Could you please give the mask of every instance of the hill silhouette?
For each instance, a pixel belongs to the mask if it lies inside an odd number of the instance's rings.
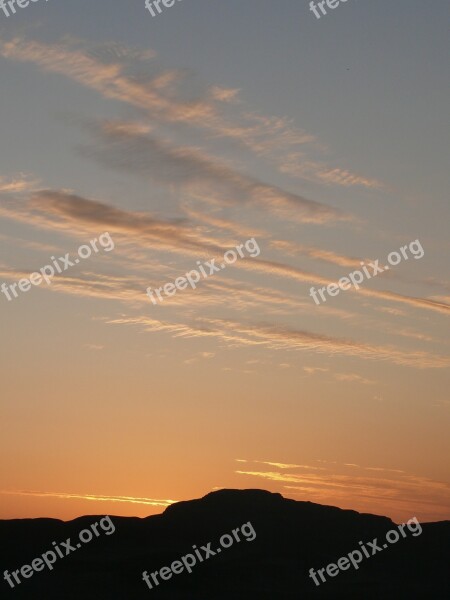
[[[200,499],[173,504],[163,514],[144,518],[111,517],[116,530],[108,536],[104,532],[69,555],[57,560],[52,571],[46,568],[12,588],[2,577],[6,568],[10,573],[52,549],[52,541],[78,540],[79,532],[100,520],[101,516],[86,516],[67,522],[51,519],[31,519],[0,521],[0,538],[1,598],[40,600],[129,600],[149,598],[199,600],[224,600],[345,599],[356,600],[417,599],[448,600],[450,593],[450,522],[421,524],[422,534],[414,536],[407,528],[399,541],[361,561],[357,570],[351,566],[333,577],[326,575],[326,582],[316,586],[309,574],[309,568],[320,569],[359,548],[359,542],[385,541],[387,531],[398,528],[389,518],[305,502],[299,502],[262,490],[219,490]],[[184,571],[150,589],[142,578],[142,571],[155,572],[197,549],[212,542],[211,548],[217,551],[221,537],[249,522],[257,536],[252,540],[240,534],[240,541],[194,566],[191,574]]]

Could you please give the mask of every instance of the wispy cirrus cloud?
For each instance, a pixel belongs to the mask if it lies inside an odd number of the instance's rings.
[[[103,502],[124,503],[137,504],[166,507],[177,502],[174,500],[145,498],[128,496],[110,496],[94,494],[87,494],[60,492],[47,492],[39,491],[17,490],[0,490],[0,494],[6,495],[19,496],[48,497],[63,499],[74,499],[98,502]]]
[[[330,371],[329,370],[328,368],[320,367],[311,367],[305,366],[302,370],[309,374],[313,374],[318,373]]]
[[[8,194],[24,192],[28,192],[37,189],[39,184],[39,180],[30,175],[19,173],[19,174],[8,176],[0,175],[0,194]]]
[[[35,226],[55,230],[59,230],[73,233],[74,228],[85,233],[109,230],[110,232],[134,237],[134,243],[140,246],[196,256],[200,253],[219,258],[228,247],[218,237],[205,236],[201,230],[186,220],[165,220],[153,217],[150,213],[140,213],[122,210],[99,201],[85,198],[67,191],[55,190],[42,190],[33,194],[29,202],[3,202],[0,206],[0,216],[29,224],[31,220]],[[314,273],[275,261],[253,259],[238,261],[235,265],[236,269],[264,274],[316,285],[326,286],[334,281]],[[353,294],[405,304],[413,308],[426,309],[450,315],[450,305],[441,301],[404,295],[388,291],[377,290],[364,287]]]
[[[450,484],[407,473],[403,470],[379,467],[365,467],[354,464],[340,464],[336,462],[314,461],[328,465],[319,473],[307,473],[304,464],[287,472],[283,469],[273,471],[247,470],[237,470],[236,474],[250,478],[262,479],[275,485],[276,490],[302,500],[337,505],[342,507],[373,512],[380,514],[386,514],[400,521],[412,514],[416,515],[422,520],[438,520],[447,518],[450,499]],[[277,465],[274,462],[262,464]],[[248,461],[258,463],[262,461]]]
[[[150,134],[137,131],[135,125],[122,122],[106,122],[89,124],[89,132],[94,138],[94,144],[83,148],[83,156],[88,155],[111,168],[124,170],[161,184],[181,186],[185,193],[199,194],[219,199],[226,204],[244,204],[249,202],[263,207],[277,216],[307,223],[322,223],[339,220],[352,220],[351,215],[344,215],[341,211],[263,182],[249,175],[241,173],[227,165],[192,147],[174,147]]]
[[[354,382],[359,383],[366,385],[374,385],[376,382],[368,379],[357,374],[353,373],[338,373],[333,376],[337,381],[346,382],[350,382],[350,383]]]
[[[257,460],[235,459],[238,463],[250,463],[263,464],[274,467],[282,469],[295,469],[318,470],[325,470],[325,468],[321,467],[308,465],[288,464],[276,462],[261,461]]]
[[[34,250],[45,252],[49,252],[53,253],[59,250],[57,246],[41,242],[28,240],[15,236],[11,236],[0,234],[0,241],[3,241],[9,245],[7,246],[14,246],[25,247]]]
[[[329,185],[337,185],[345,187],[351,187],[356,186],[371,189],[380,189],[384,187],[382,183],[376,179],[363,177],[347,170],[337,167],[329,167],[322,162],[309,160],[304,153],[296,153],[288,157],[290,158],[280,166],[280,171],[298,178],[323,183]]]
[[[269,245],[275,249],[281,251],[285,254],[293,256],[302,255],[315,259],[339,266],[348,267],[360,268],[361,264],[361,259],[342,255],[337,253],[319,248],[304,245],[289,241],[281,240],[272,240]]]
[[[409,352],[390,346],[384,346],[364,343],[346,339],[322,335],[307,331],[271,325],[264,325],[253,323],[246,323],[221,319],[210,319],[206,318],[190,319],[189,324],[158,319],[145,316],[132,317],[125,316],[107,320],[109,324],[140,326],[143,330],[149,332],[164,331],[171,334],[175,337],[195,338],[208,337],[221,340],[232,346],[258,346],[275,350],[300,350],[329,355],[356,357],[360,359],[388,361],[398,365],[407,366],[423,369],[434,368],[448,368],[450,364],[450,358],[420,351]]]
[[[163,69],[154,62],[155,53],[151,50],[139,51],[110,43],[93,46],[82,41],[67,37],[59,43],[49,44],[18,37],[6,40],[0,39],[0,56],[12,60],[32,63],[45,71],[61,74],[88,88],[96,91],[105,97],[123,102],[143,111],[158,123],[193,127],[217,138],[228,139],[260,156],[268,157],[280,171],[296,177],[310,179],[327,184],[373,188],[381,185],[376,180],[360,176],[340,167],[329,167],[323,162],[306,156],[298,149],[310,145],[316,152],[324,147],[316,137],[295,127],[291,120],[283,117],[262,115],[237,101],[239,90],[218,85],[200,86],[195,98],[185,92],[194,83],[194,77],[185,70]],[[230,114],[230,107],[235,109]]]

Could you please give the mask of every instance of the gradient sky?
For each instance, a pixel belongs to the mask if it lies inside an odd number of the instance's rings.
[[[171,502],[201,496],[220,487],[269,489],[290,497],[406,519],[435,520],[450,519],[449,353],[450,283],[449,271],[448,64],[449,2],[350,0],[317,21],[305,0],[183,0],[153,19],[141,0],[39,1],[7,18],[0,13],[1,118],[0,123],[0,282],[12,283],[45,266],[52,255],[63,256],[108,230],[115,243],[114,251],[100,253],[10,303],[1,294],[0,517],[73,517],[85,514],[147,515],[160,512]],[[155,306],[145,295],[146,288],[162,285],[254,236],[262,252]],[[425,257],[404,261],[389,271],[316,307],[308,291],[348,275],[364,261],[379,259],[419,238]]]

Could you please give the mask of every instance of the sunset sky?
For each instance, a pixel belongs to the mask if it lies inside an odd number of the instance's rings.
[[[0,19],[0,283],[12,284],[51,263],[50,256],[76,255],[78,247],[108,231],[115,249],[97,253],[60,275],[10,301],[0,293],[1,360],[0,447],[0,518],[49,517],[68,519],[84,514],[148,515],[161,512],[172,502],[199,497],[217,488],[265,488],[288,497],[390,516],[397,522],[414,516],[423,521],[450,519],[450,353],[448,85],[448,2],[350,0],[317,21],[305,0],[182,0],[153,19],[142,1],[41,0]],[[145,291],[164,285],[252,237],[258,242],[260,256],[245,259],[154,306]],[[308,294],[377,259],[385,266],[387,255],[417,240],[425,250],[422,258],[411,256],[378,276],[317,306]]]

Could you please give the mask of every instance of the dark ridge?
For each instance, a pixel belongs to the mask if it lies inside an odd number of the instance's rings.
[[[204,498],[178,503],[167,508],[163,514],[144,518],[111,517],[116,530],[110,536],[100,529],[101,535],[55,563],[52,571],[46,568],[12,588],[3,578],[3,571],[15,571],[53,548],[53,540],[59,545],[70,537],[73,545],[78,541],[79,532],[100,521],[103,516],[84,516],[68,522],[51,519],[31,519],[0,521],[0,598],[40,600],[129,600],[150,598],[198,600],[281,600],[285,599],[406,600],[416,599],[447,600],[450,596],[450,522],[421,524],[422,534],[415,536],[406,528],[407,536],[360,563],[357,570],[352,567],[332,577],[325,574],[327,581],[317,587],[309,576],[309,568],[322,569],[360,547],[359,542],[385,541],[386,532],[398,528],[389,518],[305,502],[298,502],[264,490],[234,490],[224,489],[207,494]],[[142,571],[155,572],[195,550],[210,543],[216,552],[221,536],[239,528],[241,541],[196,565],[191,574],[184,572],[149,589],[142,579]],[[248,521],[257,533],[254,541],[248,541],[240,528]]]

